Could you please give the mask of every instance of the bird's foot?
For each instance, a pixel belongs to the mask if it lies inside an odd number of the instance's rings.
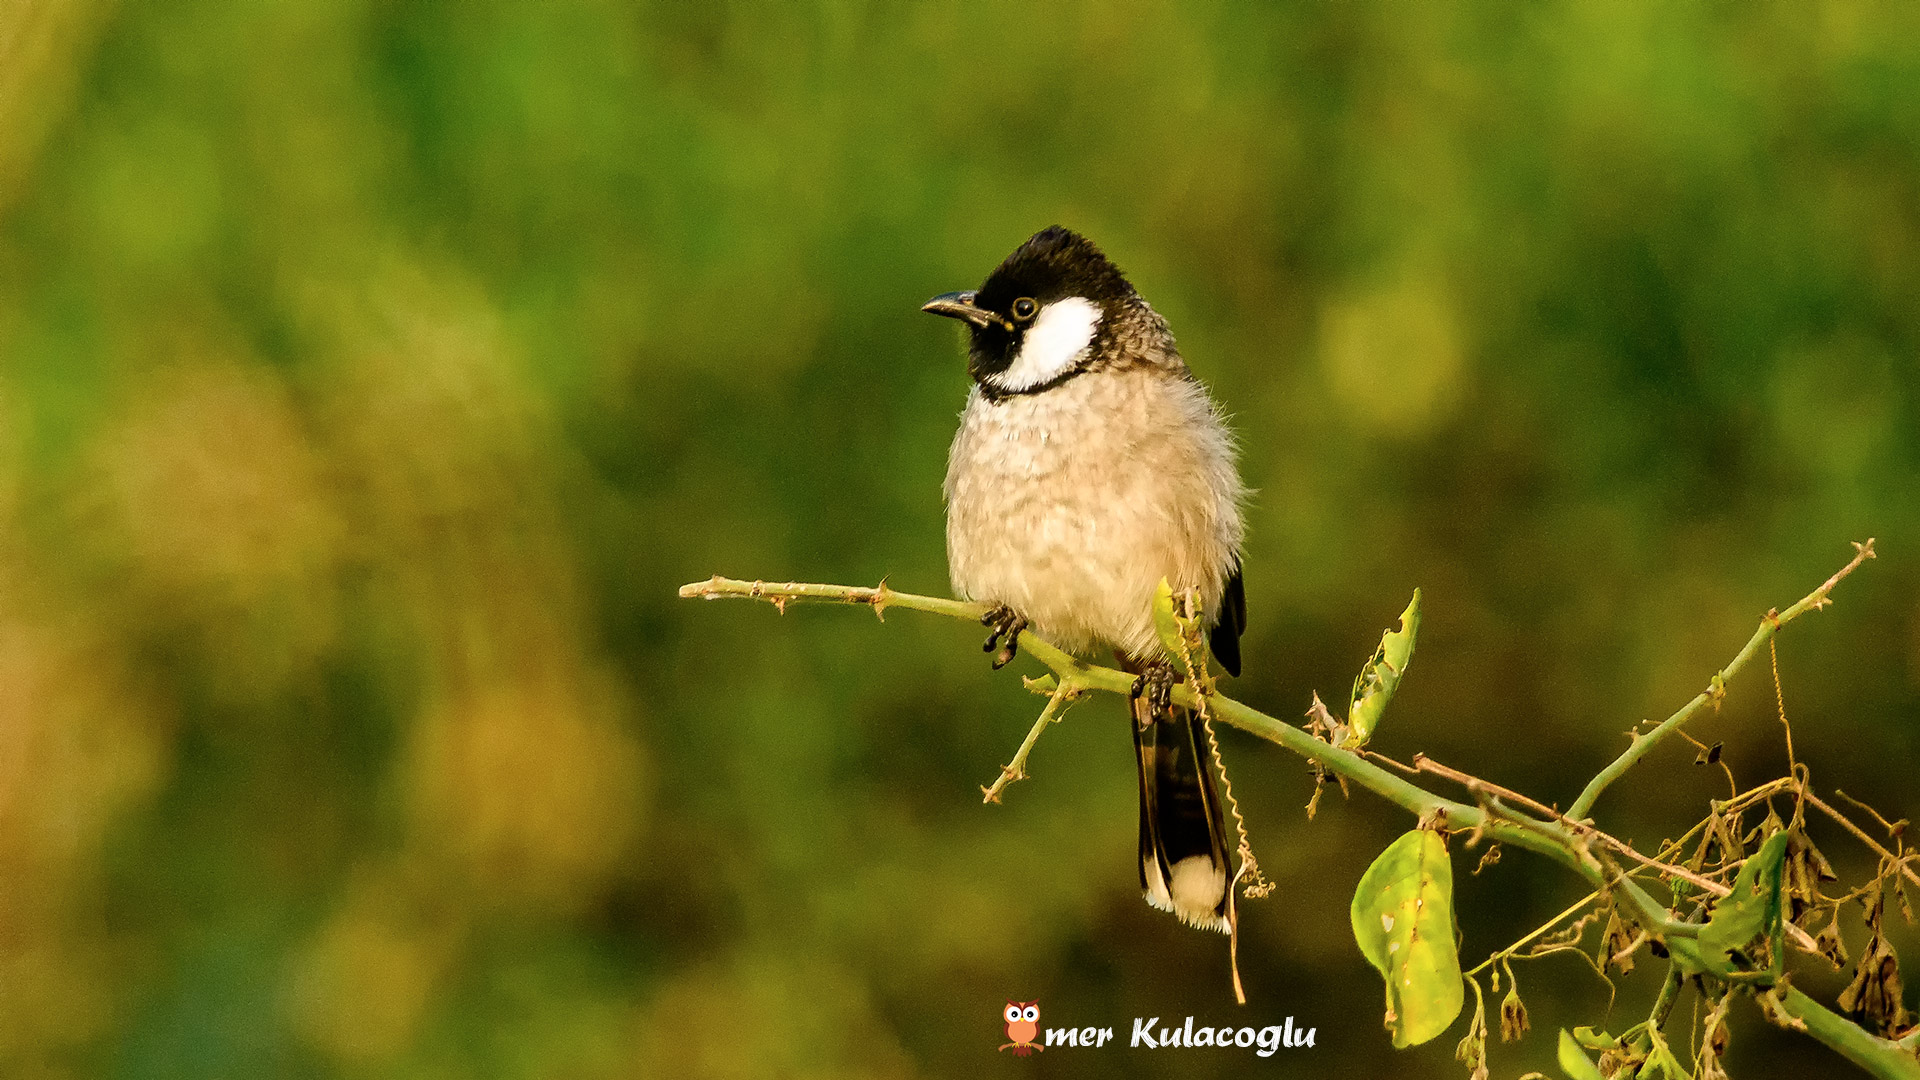
[[[981,624],[990,627],[990,633],[983,646],[983,652],[993,652],[997,644],[1004,641],[1004,645],[993,659],[992,666],[996,671],[1011,662],[1017,652],[1019,634],[1029,626],[1028,620],[1014,612],[1009,606],[1002,604],[994,607],[981,618]]]
[[[1136,678],[1130,690],[1130,697],[1136,699],[1145,696],[1148,702],[1151,714],[1157,716],[1166,714],[1172,707],[1172,690],[1175,680],[1175,673],[1170,663],[1163,659],[1150,661]]]

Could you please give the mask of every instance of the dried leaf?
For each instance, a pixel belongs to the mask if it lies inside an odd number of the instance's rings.
[[[1721,1058],[1712,1056],[1704,1056],[1701,1061],[1697,1080],[1731,1080],[1725,1069]]]
[[[1729,1032],[1725,1020],[1732,998],[1732,994],[1723,994],[1705,1019],[1699,1057],[1700,1067],[1698,1080],[1729,1080],[1723,1062],[1729,1039]]]
[[[1714,816],[1709,834],[1719,848],[1720,864],[1724,866],[1745,858],[1745,849],[1740,836],[1740,823],[1738,814]]]
[[[1828,860],[1802,831],[1800,835],[1800,839],[1817,873],[1818,880],[1824,882],[1838,881],[1838,876]]]
[[[1717,1009],[1709,1018],[1704,1046],[1706,1055],[1714,1061],[1724,1057],[1729,1038],[1729,1032],[1724,1020],[1724,1010]]]
[[[1876,934],[1881,932],[1884,907],[1884,891],[1876,890],[1861,898],[1860,902],[1865,910],[1864,919],[1867,926]]]
[[[1748,843],[1771,835],[1782,830],[1786,827],[1769,802],[1767,816],[1757,825],[1743,836],[1743,840]]]
[[[1484,998],[1476,981],[1474,985],[1476,1004],[1474,1015],[1467,1032],[1456,1048],[1455,1058],[1469,1069],[1469,1080],[1486,1080],[1489,1070],[1486,1058],[1486,1041],[1487,1035]]]
[[[1866,918],[1873,935],[1858,962],[1854,977],[1835,1001],[1842,1011],[1872,1028],[1883,1032],[1903,1029],[1909,1024],[1898,967],[1898,961],[1881,928],[1882,895],[1877,892]]]
[[[1600,1072],[1610,1080],[1632,1080],[1647,1060],[1646,1054],[1625,1046],[1602,1053],[1598,1065]]]
[[[1788,903],[1788,922],[1800,923],[1805,914],[1821,902],[1818,886],[1823,881],[1838,880],[1831,866],[1801,829],[1790,832],[1783,882],[1783,887]]]
[[[1530,1027],[1527,1010],[1514,985],[1503,999],[1501,1005],[1501,1041],[1504,1043],[1518,1041]]]
[[[1600,960],[1603,971],[1609,966],[1623,974],[1631,972],[1635,966],[1632,954],[1638,944],[1630,924],[1621,919],[1615,911],[1609,909],[1608,920],[1602,943],[1602,952]]]
[[[1826,927],[1813,938],[1820,955],[1827,959],[1837,971],[1846,966],[1848,957],[1839,927],[1838,909],[1836,908]]]

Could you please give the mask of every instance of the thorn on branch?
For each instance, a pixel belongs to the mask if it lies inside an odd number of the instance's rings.
[[[1866,560],[1878,558],[1874,548],[1875,539],[1870,537],[1866,542],[1852,542],[1857,554],[1854,558],[1825,582],[1810,599],[1808,606],[1814,609],[1822,609],[1832,602],[1828,594],[1838,583]]]
[[[1007,785],[1013,782],[1027,778],[1027,774],[1022,770],[1016,769],[1011,765],[1001,767],[1001,775],[992,786],[982,786],[983,798],[983,803],[1002,804],[1001,795]]]
[[[1756,1001],[1765,1019],[1774,1025],[1805,1033],[1808,1027],[1804,1020],[1792,1014],[1784,1005],[1782,996],[1789,987],[1789,976],[1783,975],[1774,985],[1756,996]]]
[[[1058,690],[1058,683],[1054,676],[1049,674],[1036,678],[1022,676],[1023,688],[1032,693],[1044,696],[1050,696]]]

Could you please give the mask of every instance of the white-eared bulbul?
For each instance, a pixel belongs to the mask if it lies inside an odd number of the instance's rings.
[[[934,297],[922,310],[964,321],[970,328],[969,371],[974,381],[951,452],[945,486],[950,572],[958,594],[990,605],[988,651],[1002,641],[995,668],[1011,660],[1022,627],[1078,654],[1111,647],[1140,678],[1132,707],[1139,768],[1141,885],[1149,902],[1195,926],[1228,930],[1232,903],[1229,847],[1198,716],[1167,699],[1172,677],[1154,629],[1151,604],[1159,581],[1199,589],[1214,656],[1229,673],[1238,674],[1245,607],[1240,567],[1245,492],[1236,469],[1234,440],[1208,394],[1185,365],[1165,322],[1098,248],[1079,235],[1055,225],[1026,240],[977,289]]]

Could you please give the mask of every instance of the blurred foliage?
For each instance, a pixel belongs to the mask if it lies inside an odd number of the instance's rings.
[[[1446,1039],[1397,1055],[1377,1023],[1379,987],[1344,927],[1352,883],[1405,822],[1363,795],[1305,822],[1302,765],[1230,732],[1225,747],[1275,898],[1243,907],[1248,1008],[1233,1010],[1222,942],[1147,910],[1134,888],[1132,767],[1119,708],[1087,706],[1049,733],[1005,807],[977,803],[1037,705],[945,620],[678,602],[673,587],[715,573],[943,588],[940,476],[966,377],[952,329],[916,312],[929,294],[972,285],[1032,230],[1060,221],[1096,237],[1165,314],[1241,432],[1253,505],[1245,700],[1284,715],[1347,683],[1414,586],[1426,596],[1421,656],[1378,749],[1420,751],[1564,805],[1642,716],[1665,716],[1732,655],[1765,610],[1800,597],[1872,534],[1884,553],[1780,644],[1786,705],[1813,776],[1906,817],[1920,812],[1920,50],[1920,8],[1859,0],[1739,4],[710,4],[13,0],[0,8],[0,1063],[6,1076],[885,1077],[1035,1069],[1054,1075],[1456,1075]],[[1161,1016],[1318,1026],[1317,1047],[1275,1055],[1061,1051],[999,1066],[1002,1002],[1040,999],[1043,1026]],[[1457,887],[1469,963],[1566,905],[1580,887],[1541,861],[1513,856]],[[1644,841],[1691,823],[1724,781],[1679,749],[1644,763],[1599,805],[1608,827]],[[1784,768],[1770,685],[1756,673],[1700,729],[1747,779]],[[1537,1030],[1599,1022],[1607,991],[1569,959],[1528,971]],[[1736,1017],[1729,1068],[1742,1078],[1837,1070],[1819,1046]],[[1549,1038],[1494,1050],[1497,1073],[1553,1068]]]

